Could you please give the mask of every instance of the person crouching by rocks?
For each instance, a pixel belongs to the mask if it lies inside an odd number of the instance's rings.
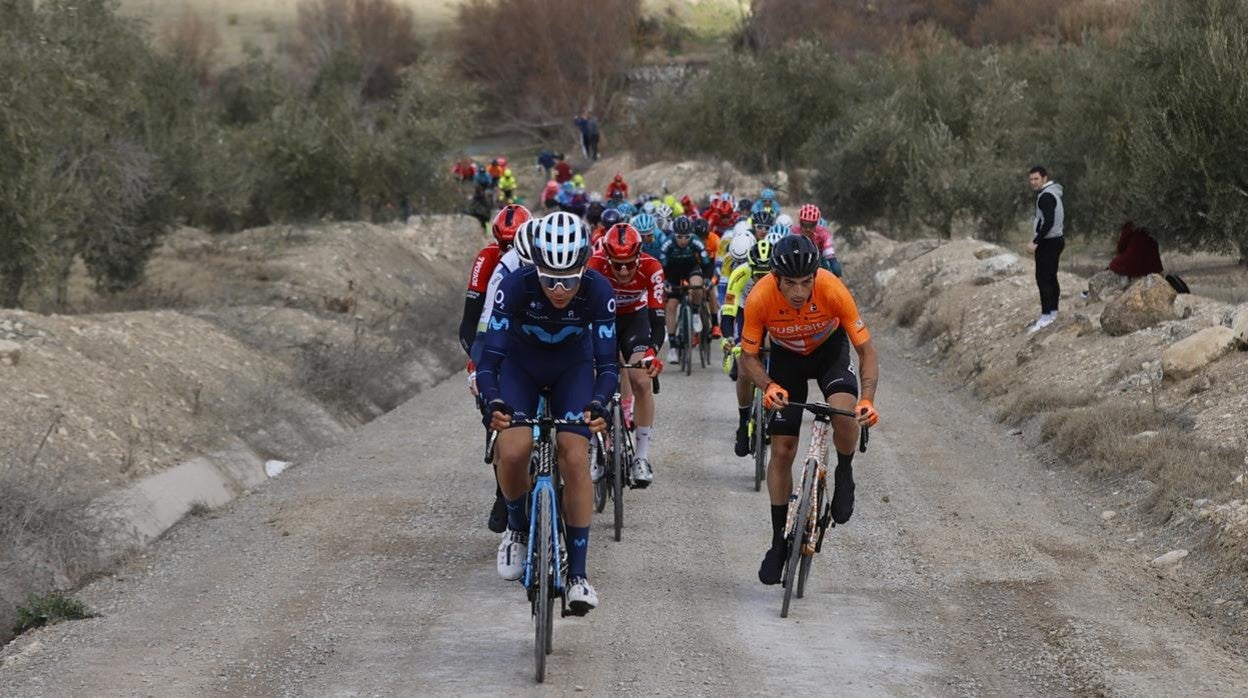
[[[1110,262],[1107,268],[1093,275],[1089,280],[1089,287],[1085,295],[1089,300],[1096,301],[1103,300],[1105,296],[1124,289],[1134,280],[1152,274],[1164,274],[1158,243],[1146,229],[1138,227],[1131,221],[1127,221],[1121,227],[1116,249],[1116,255]]]
[[[1057,318],[1060,296],[1060,287],[1058,279],[1058,267],[1060,256],[1064,248],[1064,211],[1062,203],[1062,187],[1049,179],[1047,170],[1041,166],[1034,166],[1029,171],[1029,183],[1033,191],[1037,192],[1036,208],[1034,221],[1033,238],[1027,247],[1035,255],[1035,274],[1041,301],[1041,316],[1027,331],[1035,332],[1053,323]]]

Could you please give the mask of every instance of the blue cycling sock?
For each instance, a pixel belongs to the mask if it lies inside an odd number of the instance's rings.
[[[568,525],[566,529],[568,552],[568,578],[576,577],[587,578],[586,567],[589,533],[590,527],[576,527]]]
[[[527,536],[529,526],[529,522],[526,507],[526,497],[515,500],[508,500],[504,498],[508,514],[508,527],[512,530],[524,532]]]

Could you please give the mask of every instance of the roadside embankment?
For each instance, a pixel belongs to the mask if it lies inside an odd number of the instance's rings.
[[[431,217],[405,225],[327,224],[306,227],[274,226],[221,237],[186,228],[171,235],[152,258],[146,283],[119,296],[98,296],[79,278],[70,285],[70,315],[0,310],[0,452],[4,457],[0,488],[0,639],[12,625],[11,611],[28,593],[68,587],[102,565],[93,543],[102,535],[142,541],[157,535],[192,508],[217,506],[265,481],[264,462],[299,460],[449,375],[461,365],[454,330],[460,315],[463,275],[484,237],[474,220],[456,217]],[[81,515],[88,508],[104,514],[104,524]]]

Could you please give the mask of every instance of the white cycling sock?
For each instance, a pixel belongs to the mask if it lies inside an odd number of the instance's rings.
[[[635,433],[635,451],[638,458],[648,460],[648,455],[652,431],[652,427],[646,426],[637,426]]]

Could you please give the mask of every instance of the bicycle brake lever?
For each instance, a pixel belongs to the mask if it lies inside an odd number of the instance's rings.
[[[860,434],[859,453],[866,453],[869,437],[869,427],[863,424],[860,429]]]

